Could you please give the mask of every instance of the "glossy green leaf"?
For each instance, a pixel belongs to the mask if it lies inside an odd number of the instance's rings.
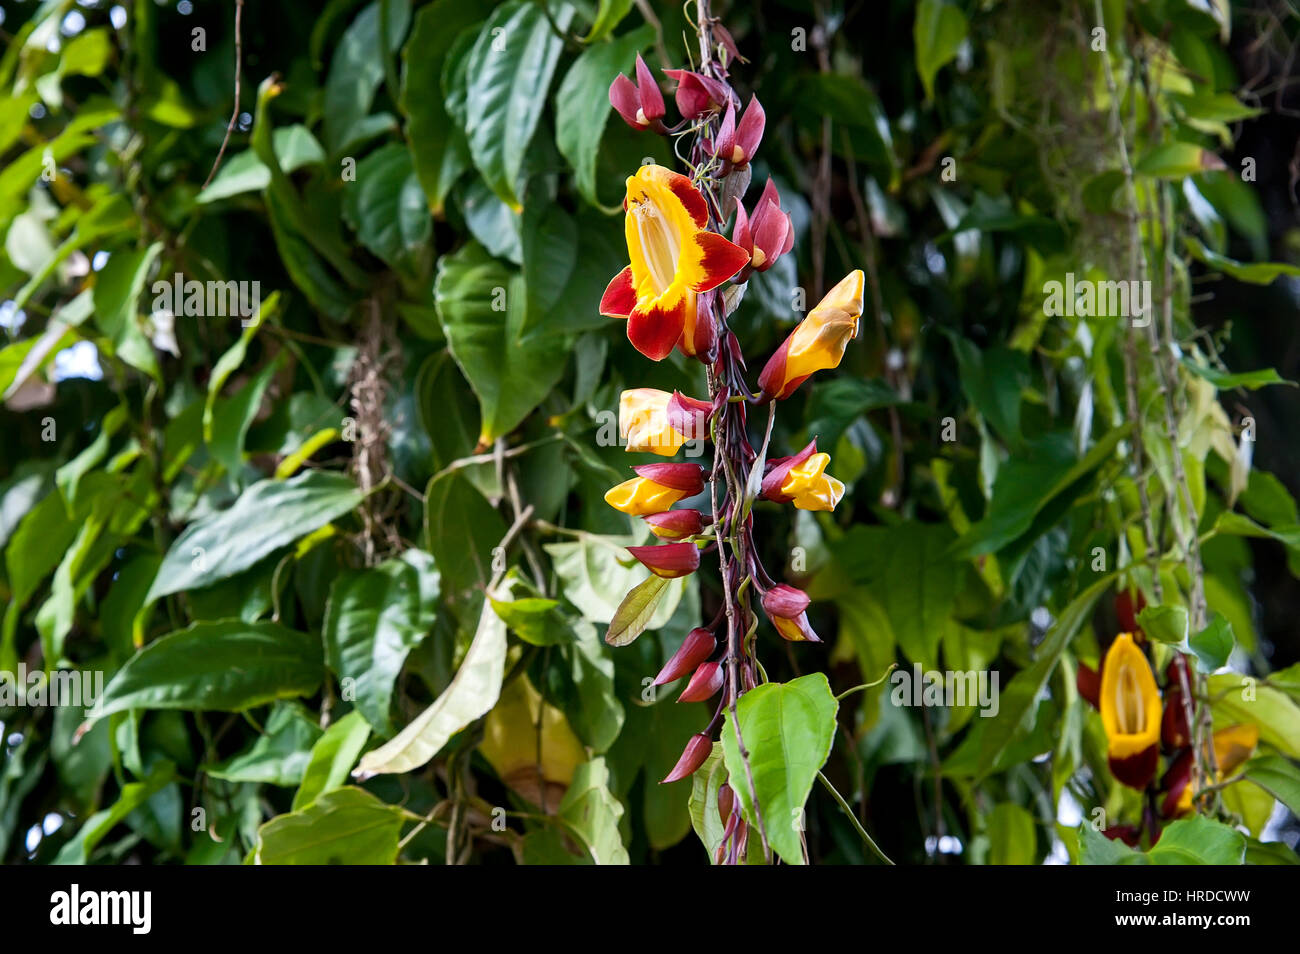
[[[567,3],[557,4],[548,15],[536,4],[514,0],[495,9],[480,32],[466,62],[466,134],[473,162],[496,194],[516,211],[520,210],[523,187],[520,177],[525,157],[542,112],[539,105],[551,82],[564,41],[552,29],[565,30],[573,17],[573,8]]]
[[[934,79],[939,70],[956,56],[959,48],[966,38],[968,30],[968,23],[965,15],[959,7],[941,0],[922,0],[917,6],[913,32],[916,68],[923,84],[927,101],[934,98]]]
[[[390,865],[396,863],[400,831],[408,814],[398,806],[385,803],[369,792],[355,787],[345,787],[325,794],[300,810],[273,818],[258,829],[252,860],[255,864],[293,865]]]
[[[434,622],[441,581],[431,556],[413,548],[396,558],[369,569],[346,572],[337,577],[332,585],[322,627],[327,664],[349,691],[347,696],[373,728],[386,736],[393,733],[390,711],[394,685],[410,651],[422,641]]]
[[[596,189],[596,161],[606,123],[612,111],[609,100],[609,87],[618,74],[632,72],[636,55],[651,42],[653,35],[650,26],[644,26],[608,43],[595,44],[580,55],[566,73],[556,95],[556,144],[574,172],[576,186],[585,199],[594,206],[600,205]],[[589,42],[596,40],[597,25],[593,26]],[[602,1],[602,13],[608,5]]]
[[[279,699],[312,695],[322,682],[323,668],[319,638],[270,622],[217,621],[196,623],[147,644],[114,675],[88,716],[95,719],[132,709],[187,709],[241,711]]]
[[[735,724],[728,708],[720,734],[728,773],[754,832],[758,832],[755,793],[770,847],[788,864],[804,864],[800,833],[804,830],[804,807],[817,774],[828,759],[835,731],[838,704],[823,673],[814,673],[783,684],[767,683],[742,695],[736,708],[740,734],[748,751],[748,769],[736,741]],[[748,781],[752,771],[753,787]]]
[[[301,783],[295,794],[292,809],[298,811],[322,795],[343,786],[370,736],[370,726],[358,711],[353,711],[331,724],[312,747],[307,765],[302,774]]]
[[[314,531],[355,508],[364,497],[350,479],[340,474],[321,471],[307,471],[285,481],[262,480],[245,490],[230,508],[193,523],[170,546],[147,597],[149,603],[169,594],[205,586],[250,567],[265,556]]]

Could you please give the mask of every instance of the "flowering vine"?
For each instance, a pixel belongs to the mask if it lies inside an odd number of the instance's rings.
[[[676,84],[674,99],[681,119],[666,125],[667,107],[653,74],[638,55],[634,80],[620,74],[609,87],[610,103],[630,127],[672,137],[689,174],[646,164],[626,180],[625,227],[629,264],[610,281],[600,305],[601,314],[626,320],[628,339],[645,357],[658,362],[676,350],[705,364],[709,392],[706,400],[644,388],[625,391],[620,399],[620,432],[629,450],[673,457],[688,441],[711,440],[714,453],[710,469],[691,463],[657,463],[633,468],[635,476],[610,489],[605,498],[612,507],[645,521],[661,543],[628,549],[653,575],[628,594],[610,626],[607,642],[623,646],[639,635],[664,592],[665,581],[697,572],[705,556],[720,572],[724,602],[713,622],[693,629],[655,679],[656,686],[687,679],[678,701],[719,700],[709,727],[690,738],[665,783],[688,778],[706,761],[726,711],[753,790],[752,771],[736,718],[737,699],[767,680],[754,652],[759,624],[754,595],[777,635],[791,642],[821,642],[807,619],[808,594],[772,578],[758,555],[752,506],[759,498],[813,511],[833,511],[845,489],[827,470],[830,455],[817,450],[815,439],[795,455],[774,458],[768,454],[777,403],[789,397],[812,373],[838,367],[849,341],[856,336],[863,305],[864,272],[850,272],[812,309],[764,365],[754,390],[747,381],[748,361],[727,319],[753,273],[766,270],[792,249],[795,231],[770,178],[755,204],[745,205],[754,159],[763,138],[766,117],[757,96],[743,107],[728,78],[728,63],[738,55],[729,36],[701,3],[698,24],[701,58],[696,70],[664,70]],[[770,857],[761,806],[754,803],[755,834],[738,809],[737,791],[723,783],[717,804],[725,829],[717,861],[735,864],[745,859],[753,834]],[[750,408],[767,409],[766,432],[759,443],[748,432]],[[710,513],[673,506],[702,492],[709,485]]]

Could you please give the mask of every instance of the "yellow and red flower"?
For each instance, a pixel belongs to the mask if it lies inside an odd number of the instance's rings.
[[[686,443],[686,437],[673,428],[668,421],[667,408],[673,394],[653,388],[638,388],[622,391],[619,404],[619,430],[628,452],[646,452],[664,456],[673,456]]]
[[[1145,789],[1155,774],[1161,730],[1162,709],[1160,695],[1149,663],[1130,633],[1122,633],[1114,640],[1105,657],[1101,675],[1100,698],[1100,714],[1108,742],[1108,758],[1111,771],[1120,782],[1138,790]]]
[[[1215,785],[1230,777],[1253,753],[1258,743],[1258,726],[1249,723],[1230,726],[1215,732],[1212,739],[1217,767]],[[1186,748],[1172,763],[1162,780],[1162,787],[1166,793],[1161,803],[1161,814],[1167,818],[1177,818],[1192,811],[1195,792],[1192,782],[1194,755],[1191,748]]]
[[[811,600],[804,591],[786,584],[777,584],[763,593],[761,600],[764,610],[780,635],[788,641],[801,641],[822,642],[809,623],[805,612]]]
[[[846,489],[841,481],[824,472],[830,460],[829,454],[817,452],[815,439],[796,455],[769,460],[760,493],[763,498],[782,503],[792,502],[797,509],[812,511],[833,511]]]
[[[856,334],[863,305],[864,273],[860,270],[854,270],[834,287],[795,329],[768,362],[760,375],[759,384],[767,399],[785,399],[813,372],[838,367],[848,343]]]
[[[651,532],[662,539],[673,540],[681,540],[700,533],[703,528],[703,517],[698,509],[683,509],[645,515],[642,519],[649,525]]]
[[[665,463],[644,465],[632,468],[637,476],[621,483],[610,489],[603,499],[613,507],[631,516],[640,517],[669,510],[676,502],[700,493],[703,488],[703,471],[698,465]]]
[[[688,356],[696,355],[711,338],[712,328],[697,328],[698,295],[718,287],[749,263],[749,254],[719,234],[707,229],[709,218],[706,200],[687,177],[657,165],[644,165],[627,182],[625,230],[630,262],[609,284],[600,303],[600,314],[628,320],[628,337],[637,350],[652,360],[662,360],[677,346]]]

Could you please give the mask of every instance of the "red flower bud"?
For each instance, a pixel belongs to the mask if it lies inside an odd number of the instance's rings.
[[[1180,686],[1176,682],[1166,689],[1161,727],[1161,739],[1163,747],[1170,751],[1182,748],[1190,744],[1190,735],[1184,699]]]
[[[1076,678],[1076,684],[1079,694],[1096,709],[1099,705],[1100,673],[1080,661]]]
[[[1192,749],[1186,748],[1173,760],[1161,780],[1161,788],[1165,793],[1160,803],[1160,813],[1163,818],[1170,819],[1186,814],[1190,810],[1191,794],[1186,790],[1192,779],[1194,759]]]
[[[767,271],[780,256],[790,251],[794,240],[794,229],[789,215],[781,210],[779,195],[770,177],[761,198],[755,206],[752,217],[747,214],[743,205],[737,200],[737,219],[732,241],[750,254],[752,270]]]
[[[663,73],[679,82],[674,98],[679,111],[685,119],[697,119],[731,102],[731,95],[726,85],[710,77],[685,70],[673,70],[665,69]]]
[[[635,84],[623,74],[616,77],[610,87],[609,96],[611,104],[627,124],[634,129],[642,130],[657,124],[665,113],[664,100],[650,70],[638,54],[636,62],[637,80]]]
[[[786,584],[778,584],[763,593],[761,600],[764,610],[771,616],[777,616],[789,619],[796,618],[805,611],[810,604],[810,599],[804,591]]]
[[[735,791],[728,783],[724,783],[719,787],[718,794],[718,808],[720,818],[724,825],[728,824],[733,809],[735,805]]]
[[[693,496],[702,492],[704,481],[704,469],[698,465],[683,463],[655,463],[636,466],[632,468],[637,475],[664,487],[683,492],[688,496]]]
[[[729,104],[718,134],[714,149],[714,154],[735,165],[740,166],[746,165],[754,156],[762,139],[765,126],[765,114],[756,97],[752,96],[738,124],[735,118],[735,110],[733,105]]]
[[[703,524],[701,512],[694,509],[664,511],[660,513],[646,515],[642,518],[650,527],[652,533],[661,538],[671,540],[680,540],[701,532]]]
[[[1147,605],[1144,597],[1140,591],[1132,591],[1126,590],[1120,592],[1116,597],[1114,603],[1119,624],[1120,632],[1142,633],[1136,619],[1137,615]]]
[[[674,782],[693,774],[708,758],[712,750],[712,741],[708,735],[702,733],[694,735],[689,739],[681,756],[673,769],[659,784],[664,784]]]
[[[692,671],[711,656],[716,649],[716,639],[708,629],[697,627],[689,632],[681,645],[664,666],[654,681],[654,685],[661,685],[677,680],[688,672]]]
[[[627,548],[629,553],[658,576],[671,579],[688,575],[698,569],[700,561],[699,548],[693,543],[671,543],[658,545],[631,547]]]
[[[777,584],[762,595],[762,605],[770,620],[781,636],[790,641],[799,641],[822,642],[810,625],[805,611],[810,602],[809,596],[801,590],[784,584]]]
[[[685,689],[678,698],[676,702],[698,702],[707,700],[719,691],[724,681],[724,672],[719,662],[706,662],[697,668]]]

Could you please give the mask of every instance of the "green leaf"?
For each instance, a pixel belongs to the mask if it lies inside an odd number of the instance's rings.
[[[1200,668],[1205,672],[1212,672],[1225,665],[1236,643],[1231,623],[1222,615],[1214,613],[1205,629],[1189,638],[1189,646],[1196,655]]]
[[[247,433],[261,407],[267,389],[280,366],[279,355],[270,361],[231,398],[217,400],[213,409],[209,450],[213,458],[219,462],[232,477],[238,478],[242,472],[244,463],[244,444]]]
[[[915,50],[916,68],[924,87],[927,100],[932,100],[934,95],[934,78],[938,71],[955,57],[968,32],[968,23],[965,14],[957,7],[940,0],[921,0],[917,7],[913,33]]]
[[[479,34],[466,62],[466,135],[473,161],[495,193],[517,212],[522,209],[520,175],[524,160],[543,110],[542,105],[563,46],[563,38],[555,33],[546,14],[538,4],[515,0],[495,9]],[[565,31],[573,15],[573,7],[564,2],[552,10],[550,16],[558,30]]]
[[[460,596],[478,587],[486,586],[492,575],[493,549],[501,543],[507,529],[497,512],[469,482],[460,471],[443,471],[431,479],[426,491],[425,538],[442,575],[445,588],[449,595]]]
[[[357,141],[376,93],[384,78],[386,57],[398,49],[409,25],[411,13],[409,0],[393,0],[389,5],[386,41],[381,45],[380,3],[371,3],[356,17],[343,34],[333,54],[324,89],[322,115],[325,141],[332,155],[339,155],[350,144]]]
[[[1145,607],[1137,614],[1137,623],[1150,638],[1166,643],[1181,645],[1188,635],[1188,614],[1185,607],[1171,604]]]
[[[1171,142],[1154,147],[1138,160],[1134,168],[1135,174],[1164,179],[1177,180],[1212,169],[1225,169],[1224,162],[1212,152],[1194,144],[1183,142]]]
[[[322,626],[327,665],[343,680],[349,680],[350,698],[371,726],[386,736],[393,733],[390,711],[394,685],[410,651],[422,641],[433,624],[441,582],[432,557],[414,548],[394,559],[365,570],[344,572],[333,581]]]
[[[258,312],[242,327],[239,338],[223,353],[214,366],[209,377],[203,412],[203,436],[206,443],[213,444],[216,406],[222,390],[231,374],[241,366],[247,354],[248,345],[262,324],[277,312],[280,299],[279,293],[275,292],[261,302]]]
[[[320,729],[300,705],[278,702],[267,722],[265,734],[259,736],[247,750],[204,770],[212,777],[234,782],[249,782],[291,787],[299,785],[311,756],[311,749],[321,735]]]
[[[1258,727],[1261,741],[1273,746],[1284,755],[1294,759],[1300,759],[1300,707],[1281,690],[1260,683],[1256,678],[1234,673],[1210,675],[1207,680],[1207,694],[1210,698],[1214,725],[1220,727],[1236,724],[1251,723]]]
[[[1286,263],[1261,262],[1257,263],[1243,263],[1219,254],[1205,247],[1203,243],[1192,237],[1188,237],[1186,241],[1189,250],[1193,256],[1207,265],[1243,282],[1265,285],[1270,284],[1280,276],[1300,277],[1300,267]]]
[[[1079,826],[1079,864],[1084,865],[1141,865],[1150,863],[1147,857],[1141,852],[1135,850],[1118,839],[1109,839],[1089,823],[1085,822]]]
[[[606,633],[605,640],[609,645],[618,647],[630,644],[643,632],[654,617],[667,591],[669,580],[653,574],[645,580],[631,589],[617,609]]]
[[[356,181],[347,184],[342,207],[343,216],[365,247],[393,268],[412,270],[417,263],[420,252],[432,235],[432,221],[423,191],[414,169],[410,152],[402,145],[393,143],[382,147],[366,156],[358,165]]]
[[[999,756],[1012,740],[1024,731],[1027,717],[1037,711],[1036,700],[1058,662],[1062,651],[1089,620],[1094,605],[1116,576],[1117,570],[1094,582],[1074,599],[1061,613],[1045,636],[1037,651],[1037,657],[1033,664],[1015,675],[1000,694],[998,715],[987,721],[980,747],[977,775],[983,777],[993,770]]]
[[[426,709],[386,744],[366,754],[353,776],[363,780],[377,774],[408,772],[424,765],[437,754],[451,737],[488,712],[496,703],[500,695],[507,646],[506,625],[494,612],[490,601],[485,599],[476,632],[460,668],[445,691]]]
[[[579,837],[591,863],[599,865],[629,865],[628,853],[622,842],[619,825],[624,812],[623,806],[609,791],[609,772],[604,758],[600,757],[579,765],[558,810],[558,815],[567,822],[566,831]]]
[[[596,623],[611,623],[631,590],[643,581],[644,568],[627,554],[626,547],[638,543],[637,538],[585,534],[576,541],[545,545],[565,596],[586,618]],[[664,596],[653,615],[643,629],[654,630],[667,624],[678,607],[686,587],[686,577],[668,582]]]
[[[1146,853],[1152,863],[1158,865],[1237,865],[1243,863],[1246,844],[1245,836],[1231,827],[1202,816],[1196,816],[1174,822],[1165,828],[1158,843]]]
[[[292,809],[298,811],[325,793],[335,790],[345,783],[352,768],[370,736],[370,727],[359,711],[354,710],[333,723],[316,742],[311,750],[308,763],[302,775],[301,783],[294,797]]]
[[[201,205],[249,192],[265,189],[271,183],[271,172],[260,160],[254,151],[250,149],[235,154],[225,161],[211,183],[199,193],[195,201]],[[272,134],[273,150],[286,174],[311,165],[322,165],[325,160],[324,151],[315,137],[306,126],[299,123],[275,129]]]
[[[1175,821],[1164,829],[1157,844],[1146,852],[1137,851],[1117,840],[1112,841],[1086,823],[1080,826],[1080,863],[1092,865],[1146,865],[1237,865],[1243,863],[1246,850],[1246,837],[1235,829],[1197,814],[1191,818]]]
[[[1230,373],[1207,367],[1185,356],[1182,359],[1182,364],[1197,375],[1215,385],[1220,390],[1228,390],[1241,387],[1253,390],[1272,384],[1287,384],[1295,387],[1295,382],[1282,378],[1274,368],[1267,368],[1249,372]]]
[[[653,40],[653,30],[647,25],[607,43],[594,45],[579,56],[566,74],[556,94],[556,145],[574,172],[575,183],[582,196],[593,206],[600,206],[596,182],[596,162],[604,129],[610,113],[609,88],[616,75],[632,70],[637,54]],[[598,27],[594,26],[587,42],[592,42]],[[602,1],[602,14],[606,5]]]
[[[402,52],[404,67],[401,101],[401,108],[406,118],[406,131],[416,173],[424,190],[429,208],[437,215],[442,212],[448,190],[468,161],[468,149],[463,132],[447,113],[442,78],[448,55],[458,35],[480,21],[482,12],[479,6],[458,0],[436,0],[417,12],[411,36]]]
[[[521,336],[544,323],[549,312],[559,301],[574,270],[577,256],[577,224],[559,205],[531,204],[524,212],[521,227],[523,270],[526,298],[525,316],[520,328]]]
[[[97,812],[85,820],[74,836],[59,851],[53,862],[57,865],[85,865],[89,863],[91,854],[96,846],[110,831],[143,805],[152,797],[175,779],[175,767],[169,762],[161,761],[144,781],[129,783],[123,786],[115,803],[110,807]]]
[[[252,859],[255,864],[293,865],[393,865],[398,855],[400,830],[408,814],[398,806],[385,803],[367,791],[354,787],[345,787],[325,794],[301,810],[278,816],[260,826]]]
[[[543,400],[563,374],[568,347],[566,338],[537,332],[522,335],[526,312],[526,295],[522,276],[491,257],[479,243],[469,243],[457,252],[440,260],[435,287],[435,300],[451,352],[479,400],[482,417],[479,444],[483,448],[514,429]]]
[[[1300,816],[1300,769],[1290,761],[1277,756],[1263,756],[1251,760],[1244,769],[1244,776],[1281,801],[1295,815]]]
[[[692,789],[688,804],[692,828],[704,846],[711,864],[716,864],[717,851],[723,840],[724,828],[718,806],[718,793],[721,787],[728,779],[721,742],[714,742],[710,755],[692,776]]]
[[[262,480],[246,489],[230,508],[194,522],[171,544],[147,597],[147,603],[173,593],[200,588],[244,570],[271,553],[316,530],[357,507],[364,496],[346,475],[322,471],[306,471],[286,481]]]
[[[759,827],[754,805],[755,793],[770,847],[789,864],[804,864],[801,840],[804,806],[817,774],[829,756],[836,727],[837,702],[823,673],[813,673],[784,684],[766,683],[742,695],[736,707],[741,736],[748,751],[748,770],[737,746],[734,721],[728,708],[720,735],[731,784],[739,796],[747,819],[757,834]],[[752,769],[753,790],[748,780]]]
[[[126,363],[160,381],[161,374],[153,348],[141,325],[137,305],[151,268],[163,249],[162,242],[156,242],[147,248],[114,253],[97,277],[93,290],[95,324],[111,342],[118,356]]]
[[[562,613],[558,611],[559,601],[551,599],[530,597],[509,601],[491,600],[495,612],[518,637],[531,645],[544,646],[556,645],[570,642],[573,638],[572,626]]]
[[[995,806],[988,816],[989,863],[993,865],[1033,865],[1037,858],[1037,840],[1036,827],[1033,815],[1023,807],[1012,802],[1002,802]]]
[[[241,711],[279,699],[311,695],[319,687],[323,674],[320,642],[316,637],[267,621],[248,623],[237,620],[195,623],[149,643],[119,669],[87,716],[93,720],[132,709],[185,709]]]
[[[952,339],[958,359],[963,390],[970,401],[1005,441],[1014,446],[1021,444],[1020,413],[1021,393],[1028,380],[1028,362],[1025,354],[1017,350],[1001,347],[981,349],[968,339],[954,335]]]
[[[1016,540],[1030,530],[1039,515],[1077,497],[1088,477],[1111,456],[1119,442],[1130,430],[1126,425],[1113,429],[1098,441],[1082,459],[1075,459],[1068,439],[1057,435],[1031,444],[1026,455],[1011,458],[999,469],[987,513],[955,545],[959,555],[970,557],[996,552]]]
[[[608,36],[629,13],[634,4],[634,0],[599,0],[596,16],[588,33],[583,39],[583,43],[592,44],[597,42]]]

